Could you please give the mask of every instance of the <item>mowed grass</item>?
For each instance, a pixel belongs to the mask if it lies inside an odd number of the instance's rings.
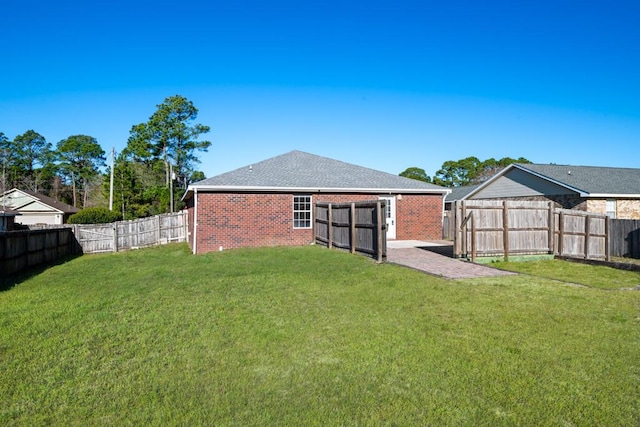
[[[183,244],[110,255],[84,256],[52,268],[0,294],[0,425],[413,425],[525,425],[628,426],[640,424],[640,292],[580,288],[547,279],[525,275],[496,278],[448,281],[393,265],[377,265],[363,257],[316,247],[240,250],[193,256]]]
[[[501,269],[567,282],[600,289],[617,289],[632,288],[640,286],[640,272],[622,270],[604,266],[591,265],[587,265],[579,263],[553,259],[551,260],[544,260],[520,262],[499,262],[491,263],[491,266]]]

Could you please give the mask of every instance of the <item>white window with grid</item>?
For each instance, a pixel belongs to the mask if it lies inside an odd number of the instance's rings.
[[[617,218],[616,217],[616,200],[612,199],[608,199],[610,200],[606,200],[606,215],[613,219]]]
[[[311,228],[312,214],[311,216],[312,208],[312,197],[309,195],[294,195],[293,200],[293,224],[294,228]]]

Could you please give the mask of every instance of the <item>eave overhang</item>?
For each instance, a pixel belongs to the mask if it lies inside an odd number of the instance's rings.
[[[421,189],[377,188],[328,188],[306,187],[276,187],[254,186],[224,186],[190,185],[182,198],[183,201],[189,199],[195,190],[199,192],[220,193],[232,193],[236,192],[241,193],[309,193],[313,194],[324,193],[345,193],[358,194],[367,193],[380,195],[383,194],[436,194],[445,195],[451,192],[449,188]]]

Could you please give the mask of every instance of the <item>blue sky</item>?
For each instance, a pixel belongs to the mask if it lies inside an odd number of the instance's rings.
[[[165,97],[178,94],[188,97],[201,110],[197,122],[211,126],[209,152],[200,154],[202,171],[211,176],[297,149],[397,174],[410,166],[422,167],[431,176],[446,161],[472,156],[480,158],[524,157],[536,163],[640,167],[640,24],[640,3],[635,0],[514,2],[510,1],[303,1],[137,1],[133,0],[55,1],[6,1],[2,6],[2,31],[0,39],[0,128],[10,139],[32,128],[53,143],[76,133],[94,136],[106,151],[124,148],[132,125],[146,121]]]

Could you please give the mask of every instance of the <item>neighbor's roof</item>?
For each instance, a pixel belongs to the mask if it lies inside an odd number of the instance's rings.
[[[465,186],[455,187],[451,188],[451,193],[446,195],[445,202],[452,202],[457,200],[461,200],[474,190],[480,186],[478,185],[471,185]]]
[[[6,194],[16,191],[24,193],[32,197],[49,206],[66,214],[71,214],[76,213],[80,211],[80,209],[62,202],[56,200],[43,194],[31,191],[14,188],[15,189],[10,190],[5,193]],[[27,203],[25,206],[15,207],[12,209],[19,209],[29,205],[31,203]],[[30,211],[27,207],[24,211]]]
[[[611,197],[615,196],[640,197],[640,169],[634,168],[625,168],[545,164],[512,164],[474,191],[474,193],[485,187],[498,178],[508,173],[512,168],[517,168],[534,175],[577,192],[583,197]]]
[[[450,191],[446,188],[399,176],[300,151],[291,152],[275,157],[191,184],[183,198],[188,198],[194,190],[203,191],[299,191],[372,192],[437,193],[444,194]]]

